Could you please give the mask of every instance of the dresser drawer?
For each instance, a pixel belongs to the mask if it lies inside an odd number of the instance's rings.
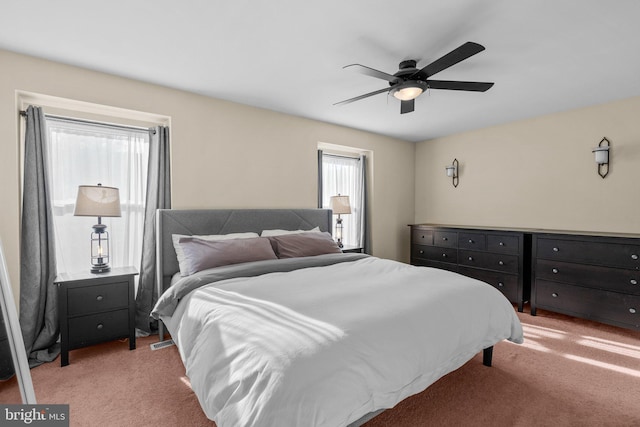
[[[487,235],[487,250],[491,252],[495,252],[512,254],[516,254],[516,255],[520,253],[520,237],[516,236],[506,235]]]
[[[600,321],[631,327],[635,329],[640,329],[640,296],[624,294],[541,280],[536,280],[536,290],[537,306],[541,308]]]
[[[536,247],[537,251],[537,258],[552,260],[575,262],[614,267],[619,267],[640,270],[640,246],[600,242],[566,240],[562,239],[538,238]]]
[[[429,246],[433,245],[433,230],[415,229],[415,227],[412,231],[411,242],[412,244],[425,245],[429,245]]]
[[[447,231],[434,231],[433,239],[433,243],[435,246],[448,247],[454,248],[457,247],[457,240],[458,242],[457,232]]]
[[[475,250],[486,250],[486,235],[479,233],[468,233],[460,232],[458,235],[458,247],[461,248]]]
[[[514,302],[518,302],[518,277],[515,275],[466,267],[459,267],[458,272],[466,276],[480,280],[493,286],[502,292],[509,301]]]
[[[517,274],[519,269],[519,257],[514,255],[501,254],[464,250],[460,250],[458,256],[458,262],[462,265],[472,267],[481,268]]]
[[[633,294],[640,295],[640,271],[580,264],[568,263],[558,261],[542,260],[537,260],[535,268],[536,278],[573,284],[594,288]]]
[[[74,316],[110,310],[127,307],[129,302],[129,295],[128,280],[121,282],[99,285],[94,285],[72,288],[68,288],[68,316]]]
[[[69,333],[69,345],[70,349],[82,347],[95,343],[121,338],[129,336],[129,313],[128,308],[114,311],[78,317],[71,318],[68,323]]]
[[[425,267],[429,267],[446,270],[456,272],[458,272],[458,265],[456,264],[442,262],[425,259],[412,259],[412,265]]]
[[[415,258],[448,263],[457,263],[457,249],[453,248],[439,247],[434,246],[414,245],[413,248],[413,257]]]

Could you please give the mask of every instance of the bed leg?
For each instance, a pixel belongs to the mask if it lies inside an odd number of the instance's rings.
[[[492,362],[493,346],[486,348],[483,351],[483,365],[490,367],[492,366]]]
[[[158,326],[159,342],[165,341],[164,340],[164,326],[162,321],[160,320],[158,320]]]

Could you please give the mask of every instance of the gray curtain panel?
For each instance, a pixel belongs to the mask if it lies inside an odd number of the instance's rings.
[[[167,209],[171,207],[169,127],[156,127],[150,131],[150,137],[149,158],[144,226],[140,275],[136,299],[136,328],[146,332],[151,332],[151,322],[150,313],[158,297],[156,286],[156,254],[155,217],[157,209]]]
[[[368,189],[367,174],[367,159],[365,155],[360,155],[362,179],[362,200],[361,205],[363,209],[361,220],[361,231],[363,250],[365,254],[371,254],[371,245],[369,221]]]
[[[318,157],[317,161],[318,173],[318,208],[323,208],[323,151],[318,149]]]
[[[54,285],[56,270],[53,218],[51,205],[48,154],[46,143],[46,126],[44,114],[40,107],[28,106],[26,113],[26,126],[21,240],[20,315],[20,323],[27,355],[31,367],[54,360],[60,352],[59,346],[56,342],[59,334],[57,289]]]

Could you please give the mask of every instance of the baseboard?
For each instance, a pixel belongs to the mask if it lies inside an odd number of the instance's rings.
[[[174,341],[171,339],[163,341],[162,341],[150,344],[151,350],[156,350],[175,345]]]

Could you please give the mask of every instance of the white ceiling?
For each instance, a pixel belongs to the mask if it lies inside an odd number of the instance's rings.
[[[364,0],[323,0],[311,2],[299,0],[154,0],[115,0],[96,2],[81,0],[4,1],[0,13],[0,48],[246,104],[404,139],[417,141],[521,119],[640,95],[640,0],[412,0],[396,1]],[[346,64],[359,63],[391,74],[395,73],[401,60],[416,59],[420,68],[468,41],[480,42],[486,50],[436,75],[436,79],[496,82],[486,93],[431,90],[417,98],[414,112],[400,116],[400,101],[383,94],[338,107],[334,103],[385,87],[387,82],[342,69]]]

